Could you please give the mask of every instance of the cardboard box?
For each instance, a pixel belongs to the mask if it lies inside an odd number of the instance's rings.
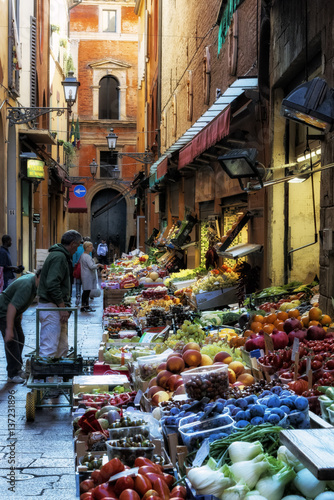
[[[110,305],[116,305],[122,302],[124,296],[128,290],[126,289],[112,289],[104,288],[103,291],[103,307],[104,309],[108,307]]]

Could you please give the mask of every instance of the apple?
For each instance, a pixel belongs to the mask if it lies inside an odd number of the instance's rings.
[[[185,365],[184,360],[180,357],[177,356],[173,356],[167,360],[167,370],[173,373],[177,374],[182,372],[185,367]]]
[[[232,357],[231,357],[230,353],[224,352],[226,351],[221,351],[216,354],[214,358],[214,363],[217,362],[222,362],[226,364],[228,364],[233,361]]]
[[[188,366],[195,367],[199,366],[202,360],[202,356],[200,352],[197,350],[190,349],[186,351],[185,351],[183,355],[183,359]]]
[[[157,382],[158,386],[163,387],[165,390],[167,387],[167,382],[169,378],[173,375],[173,373],[167,370],[162,370],[164,371],[159,372],[157,376]]]
[[[200,347],[197,343],[193,342],[189,342],[191,343],[186,344],[183,349],[182,352],[183,355],[187,350],[195,350],[200,351]]]
[[[177,388],[178,387],[183,384],[183,380],[181,376],[176,374],[173,374],[167,381],[167,388],[172,392],[176,390]]]

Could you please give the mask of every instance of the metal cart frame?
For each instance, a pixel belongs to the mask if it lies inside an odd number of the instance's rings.
[[[52,376],[55,378],[54,382],[49,382],[43,381],[35,382],[34,379],[37,378],[42,379],[43,375],[37,374],[34,376],[32,369],[31,359],[30,364],[31,371],[27,383],[27,387],[32,391],[27,393],[26,402],[26,421],[34,421],[36,408],[70,407],[73,405],[72,384],[72,380],[66,382],[57,380],[58,376],[51,373],[45,376]],[[63,308],[57,308],[58,311],[66,311],[74,313],[74,342],[73,351],[70,357],[76,359],[77,357],[77,335],[78,309],[73,307],[65,307]],[[39,321],[40,311],[51,311],[56,308],[36,308],[36,355],[39,355],[40,334],[39,327]],[[45,403],[45,400],[51,398],[51,391],[57,389],[66,397],[66,402],[62,403]],[[71,379],[75,375],[65,375],[65,377]]]

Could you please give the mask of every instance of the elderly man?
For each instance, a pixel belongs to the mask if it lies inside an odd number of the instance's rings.
[[[19,278],[10,284],[3,293],[0,294],[0,327],[5,343],[5,348],[7,363],[8,382],[15,383],[24,383],[25,374],[22,369],[22,353],[25,339],[21,324],[22,314],[32,303],[36,295],[41,270],[37,270],[36,274],[27,274]]]
[[[41,325],[40,334],[40,345],[39,354],[42,356],[55,357],[59,358],[67,355],[68,349],[67,325],[69,314],[67,311],[58,311],[57,308],[70,307],[71,303],[71,295],[73,271],[72,261],[72,257],[80,244],[82,238],[81,234],[74,230],[69,230],[63,234],[60,244],[56,244],[49,248],[49,252],[42,269],[38,290],[39,300],[39,307],[53,310],[45,311],[40,311],[40,321]]]

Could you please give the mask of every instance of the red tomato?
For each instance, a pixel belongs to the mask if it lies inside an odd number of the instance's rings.
[[[114,458],[105,464],[100,470],[101,477],[106,481],[112,476],[123,471],[124,470],[124,466],[122,462],[117,458]]]
[[[178,497],[173,496],[175,497],[170,497],[170,499],[168,500],[183,500],[187,497],[182,497],[176,496]]]
[[[186,487],[179,485],[173,488],[171,492],[171,497],[175,496],[177,497],[181,497],[185,499],[186,499],[187,492]]]
[[[114,489],[110,484],[109,482],[105,482],[94,488],[92,492],[93,494],[94,499],[99,500],[105,499],[107,497],[117,498],[114,494]]]
[[[141,466],[139,469],[138,473],[141,474],[145,474],[149,472],[154,473],[161,475],[162,473],[161,469],[158,468],[158,467],[150,465],[145,465],[147,466]]]
[[[140,497],[137,492],[132,489],[127,489],[123,491],[119,497],[119,500],[140,500]]]
[[[85,480],[80,483],[80,493],[83,493],[87,492],[92,489],[96,486],[93,480],[89,479]]]
[[[146,498],[148,499],[145,500],[162,500],[160,496],[152,495]]]
[[[91,479],[94,481],[95,485],[102,484],[104,481],[101,476],[100,471],[101,470],[93,470],[91,474]]]
[[[176,480],[174,476],[170,474],[164,473],[163,474],[163,478],[169,488],[170,489],[171,489]]]
[[[152,466],[158,469],[159,469],[162,473],[163,469],[160,465],[153,462],[149,459],[145,457],[137,457],[134,463],[134,466],[137,467],[148,466]]]
[[[116,483],[114,487],[114,490],[117,495],[119,495],[125,490],[133,490],[134,488],[134,481],[132,477],[128,476],[129,477],[124,477],[117,479]]]
[[[80,500],[89,500],[94,498],[92,493],[91,492],[87,492],[80,495]]]
[[[158,474],[154,472],[146,472],[146,473],[142,475],[145,475],[150,480],[153,485],[153,482],[159,478],[162,479],[164,479],[162,474]]]
[[[145,476],[141,474],[138,474],[135,478],[135,490],[142,496],[150,489],[152,489],[152,484],[150,480]]]
[[[158,494],[155,490],[149,489],[151,490],[148,490],[142,498],[142,500],[146,500],[151,496],[158,496]]]
[[[170,492],[169,488],[166,483],[164,479],[158,478],[153,483],[153,488],[156,490],[163,500],[168,500],[170,497]]]

